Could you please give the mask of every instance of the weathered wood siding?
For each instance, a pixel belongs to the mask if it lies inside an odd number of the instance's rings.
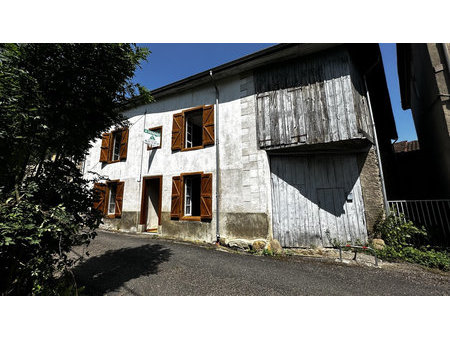
[[[352,65],[347,51],[344,47],[324,53],[264,68],[255,72],[255,90],[257,94],[257,121],[259,146],[266,149],[305,144],[316,144],[363,138],[362,130],[371,136],[368,121],[368,109],[362,97],[361,81]],[[358,82],[353,84],[351,72]]]
[[[362,196],[358,168],[355,155],[311,155],[307,156],[271,156],[270,161],[271,168],[273,221],[273,234],[283,247],[293,247],[332,246],[325,232],[329,231],[329,237],[344,243],[350,242],[354,243],[367,241],[367,237]]]

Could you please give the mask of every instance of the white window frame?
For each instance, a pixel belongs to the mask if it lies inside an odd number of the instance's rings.
[[[192,216],[192,178],[188,177],[185,177],[184,182],[184,190],[185,188],[184,195],[184,215],[187,216]]]
[[[112,161],[118,161],[120,158],[120,148],[122,133],[120,132],[118,132],[113,134],[113,144],[112,153],[111,157]]]
[[[108,203],[108,207],[107,212],[108,210],[108,215],[115,214],[116,195],[117,193],[117,185],[115,184],[109,184],[108,186],[109,194]],[[111,205],[113,210],[111,213]],[[114,191],[114,195],[113,193]]]
[[[193,126],[192,122],[190,122],[189,118],[190,117],[186,118],[186,135],[185,144],[185,148],[192,148],[192,140]]]

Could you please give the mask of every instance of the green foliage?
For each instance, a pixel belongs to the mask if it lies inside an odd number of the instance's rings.
[[[375,236],[380,237],[385,241],[385,244],[395,249],[399,249],[412,246],[417,246],[427,241],[427,232],[423,227],[415,226],[411,221],[405,221],[403,215],[397,216],[392,212],[390,215],[380,222],[375,225],[374,230]]]
[[[77,291],[75,285],[66,285],[73,282],[69,267],[75,262],[66,256],[73,245],[87,245],[95,236],[95,229],[100,223],[101,216],[91,209],[93,197],[89,182],[83,179],[77,164],[82,160],[90,147],[90,142],[114,125],[122,125],[126,123],[120,112],[125,107],[139,103],[146,103],[152,99],[148,90],[132,81],[136,67],[147,58],[149,51],[131,44],[0,44],[0,163],[0,267],[0,293],[4,295],[49,294],[72,294]]]
[[[274,252],[270,249],[267,248],[262,251],[262,255],[267,256],[274,256]]]
[[[383,250],[376,250],[378,256],[382,259],[393,261],[405,261],[422,265],[427,267],[440,269],[446,271],[450,271],[450,253],[444,250],[438,251],[430,248],[428,244],[428,235],[424,228],[416,226],[411,222],[405,221],[403,215],[395,216],[392,212],[386,219],[381,221],[375,226],[374,233],[376,237],[381,237],[384,241],[386,245]]]
[[[90,211],[93,199],[92,190],[88,188],[88,183],[82,179],[80,172],[71,161],[64,161],[63,165],[49,161],[44,164],[41,175],[37,177],[27,177],[24,183],[25,188],[19,201],[12,197],[0,203],[0,287],[2,294],[53,294],[58,284],[56,276],[58,271],[67,273],[67,269],[75,262],[66,256],[73,245],[87,244],[96,236],[95,229],[99,225],[100,217],[95,213]]]

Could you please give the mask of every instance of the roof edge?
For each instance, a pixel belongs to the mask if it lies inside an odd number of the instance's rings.
[[[161,87],[151,90],[151,94],[155,99],[164,96],[169,95],[176,91],[182,90],[182,91],[190,89],[210,81],[210,72],[212,71],[216,80],[241,73],[258,67],[268,63],[272,63],[296,57],[310,54],[337,46],[342,45],[342,43],[332,43],[328,44],[320,43],[304,43],[300,44],[282,43],[267,48],[215,67]]]

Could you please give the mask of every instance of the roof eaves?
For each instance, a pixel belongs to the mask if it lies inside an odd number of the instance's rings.
[[[151,93],[154,98],[159,98],[177,92],[183,91],[192,88],[210,81],[210,70],[213,73],[216,80],[250,70],[269,63],[281,61],[298,56],[306,55],[340,45],[339,43],[327,44],[319,44],[305,43],[301,44],[283,43],[262,50],[202,72],[193,75],[159,88],[151,90]]]

